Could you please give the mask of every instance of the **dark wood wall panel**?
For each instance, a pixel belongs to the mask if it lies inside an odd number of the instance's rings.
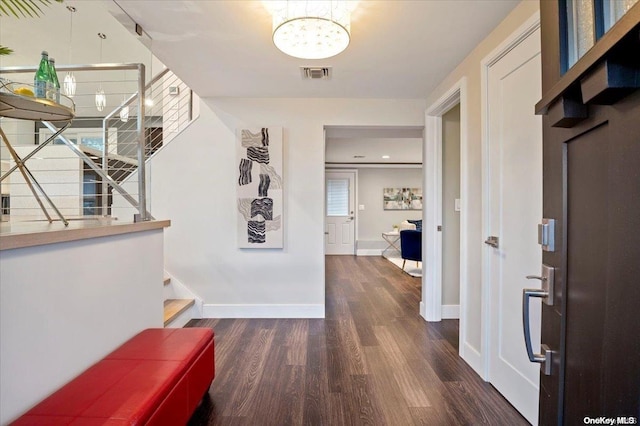
[[[567,311],[566,315],[567,329],[565,380],[565,409],[573,416],[583,417],[602,413],[596,407],[601,407],[601,395],[598,390],[603,359],[603,345],[605,330],[607,267],[608,211],[608,127],[604,124],[568,143],[567,165],[568,169],[568,214],[570,219],[568,229],[568,254]]]

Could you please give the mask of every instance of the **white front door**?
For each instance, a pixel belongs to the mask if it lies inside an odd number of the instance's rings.
[[[355,172],[338,171],[326,171],[325,176],[325,190],[326,194],[325,201],[325,254],[330,255],[351,255],[355,254],[355,218],[354,214],[355,198]]]
[[[528,359],[524,345],[521,304],[523,287],[539,287],[540,283],[526,280],[525,275],[539,275],[541,264],[541,250],[537,240],[537,225],[542,217],[542,117],[534,115],[534,105],[541,97],[540,29],[537,29],[494,63],[487,67],[487,135],[484,190],[485,222],[486,238],[497,237],[497,247],[491,246],[489,240],[484,248],[485,288],[489,288],[488,301],[490,324],[487,352],[489,356],[488,379],[529,422],[537,425],[538,413],[539,364],[533,364]],[[540,303],[536,302],[532,304],[531,323],[534,352],[539,352],[540,332]]]

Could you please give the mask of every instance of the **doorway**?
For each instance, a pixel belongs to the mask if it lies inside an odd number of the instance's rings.
[[[356,170],[345,170],[341,171],[326,171],[325,176],[325,255],[351,255],[355,254],[355,231],[356,227],[355,220],[356,187],[357,175]]]
[[[345,254],[361,256],[379,256],[384,253],[395,259],[400,259],[397,227],[405,221],[412,220],[420,227],[423,213],[422,206],[422,189],[423,177],[422,168],[424,127],[420,126],[325,126],[325,254]],[[349,200],[349,205],[340,205],[337,212],[331,212],[335,208],[331,204],[340,200],[332,192],[347,186],[342,182],[335,179],[347,179],[340,174],[346,172],[355,173],[353,195]],[[343,235],[352,235],[352,224],[355,242],[352,249],[350,238],[348,244],[342,244]],[[386,240],[385,234],[393,234],[390,238],[392,243]],[[384,194],[395,194],[391,199]],[[346,190],[342,199],[346,200]]]
[[[442,319],[458,319],[460,314],[460,212],[461,208],[460,183],[460,105],[458,104],[442,115],[442,210],[441,214],[442,254]]]
[[[425,120],[424,181],[425,210],[424,225],[425,241],[423,250],[431,255],[425,257],[425,273],[423,277],[423,295],[421,303],[421,314],[427,321],[434,322],[457,314],[459,319],[459,354],[476,372],[481,372],[483,367],[480,342],[472,341],[467,334],[470,324],[478,324],[481,320],[480,307],[476,304],[469,304],[467,300],[479,300],[482,295],[478,286],[468,286],[469,226],[468,212],[464,207],[469,194],[468,163],[468,145],[467,134],[468,124],[467,79],[463,78],[458,81],[433,104],[427,110]],[[453,209],[458,217],[459,242],[457,263],[459,268],[458,285],[459,295],[457,312],[451,312],[449,307],[443,308],[443,239],[442,226],[443,209]],[[459,108],[459,124],[454,125],[459,129],[459,195],[452,199],[453,205],[443,206],[443,117],[455,108]]]

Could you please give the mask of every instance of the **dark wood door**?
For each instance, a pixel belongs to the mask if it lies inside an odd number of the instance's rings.
[[[540,401],[540,424],[588,424],[588,418],[610,417],[617,424],[637,424],[640,414],[640,3],[635,6],[571,68],[562,74],[563,2],[541,1],[541,14],[543,77],[543,98],[535,109],[543,115],[543,216],[556,220],[554,252],[543,252],[543,262],[555,268],[554,306],[543,306],[542,342],[554,350],[551,375],[541,374]]]

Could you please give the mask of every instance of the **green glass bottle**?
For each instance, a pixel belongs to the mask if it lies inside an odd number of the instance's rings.
[[[48,58],[48,51],[42,51],[42,55],[38,70],[37,71],[34,78],[34,90],[36,98],[47,98],[48,87],[50,83],[49,65]]]
[[[51,100],[55,101],[56,103],[60,103],[60,85],[55,67],[55,59],[50,57],[49,62],[49,67],[51,82]]]

